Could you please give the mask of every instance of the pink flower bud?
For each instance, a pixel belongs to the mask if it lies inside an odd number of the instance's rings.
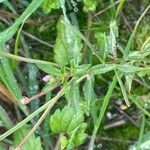
[[[44,76],[42,80],[45,82],[49,82],[50,80],[50,75],[46,75],[45,78]]]

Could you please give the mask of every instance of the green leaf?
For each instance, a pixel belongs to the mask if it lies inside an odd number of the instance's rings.
[[[99,54],[102,58],[102,60],[105,60],[108,53],[107,48],[108,44],[107,46],[107,38],[106,34],[98,31],[97,32],[96,31],[94,35],[97,41],[97,45],[99,50]]]
[[[60,140],[61,150],[65,149],[66,148],[68,144],[68,140],[66,136],[61,136]]]
[[[91,103],[95,100],[96,96],[95,98],[94,85],[94,79],[93,75],[89,75],[88,77],[87,75],[87,79],[83,87],[84,96],[86,104],[86,108],[87,112],[90,112]]]
[[[91,65],[89,64],[84,64],[70,68],[73,69],[71,71],[73,75],[77,76],[81,76],[85,74],[87,71],[88,73],[88,69],[89,69]]]
[[[118,28],[117,21],[116,20],[112,20],[110,23],[109,28],[110,26],[110,30],[112,30],[114,35],[116,36],[114,37],[118,38],[119,34],[118,32]]]
[[[6,145],[2,143],[0,145],[0,150],[6,150],[7,149],[7,145]]]
[[[133,73],[137,72],[141,70],[141,68],[133,65],[127,64],[125,64],[121,65],[123,64],[119,65],[118,64],[117,69],[123,73],[128,73],[126,74]]]
[[[60,122],[61,122],[62,116],[62,112],[58,109],[57,109],[54,114],[50,117],[50,126],[51,130],[55,133],[61,133],[62,132],[61,128],[62,129]]]
[[[61,123],[60,122],[62,129],[61,128],[62,132],[66,132],[69,125],[74,116],[74,112],[72,108],[66,107],[62,110],[62,114]]]
[[[33,0],[27,8],[17,20],[15,23],[4,31],[0,33],[0,44],[1,42],[4,43],[10,39],[15,33],[17,31],[20,24],[23,23],[24,20],[28,17],[42,4],[43,0]]]
[[[83,10],[86,12],[92,11],[92,12],[96,10],[96,7],[98,3],[98,0],[83,0],[84,6]]]
[[[110,34],[111,35],[107,36],[107,41],[108,43],[107,44],[108,48],[107,46],[108,51],[112,54],[115,59],[117,56],[116,47],[117,49],[116,44],[116,37],[113,29],[110,27]]]
[[[86,135],[85,131],[87,127],[87,124],[85,123],[79,123],[81,124],[77,124],[79,125],[73,130],[69,136],[68,141],[67,149],[73,149],[73,148],[78,146],[82,144],[86,138],[87,137],[87,133]]]
[[[35,150],[35,148],[36,146],[36,150],[43,150],[41,145],[41,141],[40,137],[36,137],[34,133],[30,138],[31,139],[28,139],[27,143],[24,144],[22,150]],[[29,132],[30,128],[30,126],[28,125],[24,125],[23,127],[19,129],[13,134],[14,140],[13,139],[14,143],[14,147],[18,146],[22,141],[23,140],[25,135]]]
[[[48,74],[52,75],[53,76],[61,76],[61,71],[58,69],[50,65],[46,64],[36,64],[39,68]]]
[[[88,124],[84,123],[84,118],[83,114],[77,115],[73,109],[72,107],[66,106],[66,108],[65,106],[61,112],[59,109],[55,111],[55,112],[50,118],[50,126],[51,130],[55,133],[61,133],[60,144],[61,142],[61,148],[64,149],[66,148],[71,149],[83,143],[83,142],[87,136],[84,132]],[[64,135],[65,133],[65,137]]]
[[[126,91],[123,84],[121,80],[121,75],[116,71],[115,73],[120,86],[124,99],[128,107],[130,106],[130,105]]]
[[[91,72],[95,75],[104,74],[115,69],[117,66],[116,64],[98,64],[100,65],[96,65],[91,68]]]
[[[43,5],[42,3],[42,7],[45,13],[47,13],[51,12],[52,9],[59,9],[60,7],[60,0],[44,0]]]
[[[100,110],[99,115],[95,123],[95,124],[92,136],[91,139],[92,137],[92,142],[91,140],[90,146],[93,146],[95,141],[96,135],[97,133],[103,118],[105,113],[110,99],[112,95],[112,93],[116,85],[117,81],[116,76],[115,77],[114,75],[113,80],[109,87],[108,86],[108,90],[105,96]]]
[[[37,95],[39,91],[39,87],[38,76],[39,69],[38,68],[35,64],[28,64],[28,96],[30,96],[30,97],[34,95]],[[33,112],[39,108],[40,104],[39,99],[35,99],[34,101],[31,101],[30,106],[31,112]],[[39,117],[39,115],[38,115],[34,118],[35,120],[36,122]]]
[[[3,124],[6,129],[11,129],[14,125],[13,121],[11,120],[6,112],[0,104],[0,119],[2,120]]]
[[[129,93],[130,93],[132,85],[132,83],[134,76],[133,74],[127,74],[129,75],[125,76],[126,82],[125,81],[125,86],[128,92]]]
[[[75,115],[74,118],[72,118],[71,122],[69,124],[67,129],[67,133],[69,133],[73,131],[74,130],[76,130],[74,129],[80,125],[80,124],[84,122],[84,117],[81,113],[80,115]]]
[[[70,100],[70,87],[69,83],[65,82],[64,82],[63,86],[66,100],[69,102]]]
[[[80,114],[81,113],[80,106],[80,98],[79,87],[76,81],[77,80],[73,80],[71,83],[69,93],[69,97],[72,109],[73,107],[74,109],[76,113],[76,114]]]
[[[0,71],[2,74],[0,75],[2,79],[2,80],[10,91],[14,96],[17,100],[19,103],[19,101],[22,97],[21,91],[14,76],[13,72],[9,63],[9,60],[7,58],[3,57],[0,59],[0,61],[2,65],[0,65],[1,68]],[[5,45],[1,44],[0,47],[0,49],[5,50]]]
[[[74,139],[73,142],[74,140],[74,146],[76,147],[80,145],[84,142],[88,135],[86,133],[82,132],[78,134],[77,134]]]
[[[18,55],[19,49],[19,42],[22,30],[23,27],[27,18],[26,16],[26,18],[23,22],[18,31],[17,36],[15,42],[14,51],[14,55]],[[12,66],[16,68],[16,64],[17,65],[14,59],[12,65]]]
[[[63,108],[61,112],[59,109],[56,110],[53,115],[51,115],[50,120],[50,126],[51,130],[55,133],[68,133],[68,134],[74,130],[75,130],[75,129],[79,124],[83,123],[84,119],[84,116],[82,114],[78,115],[76,115],[76,114],[72,107],[67,106]]]
[[[64,22],[64,18],[62,17],[61,16],[57,24],[57,35],[56,42],[54,46],[54,58],[56,62],[62,65],[66,65],[70,64],[70,61],[72,61],[75,63],[73,64],[78,64],[81,60],[81,53],[82,45],[81,40],[77,34],[72,30],[69,30],[65,25],[63,22]]]
[[[0,3],[4,2],[6,0],[0,0]]]

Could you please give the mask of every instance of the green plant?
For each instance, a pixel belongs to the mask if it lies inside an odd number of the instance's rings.
[[[33,150],[36,145],[39,150],[55,149],[65,149],[69,150],[80,147],[87,140],[88,145],[84,148],[90,150],[94,149],[96,137],[101,133],[106,111],[110,108],[114,106],[110,104],[111,99],[116,99],[121,98],[123,103],[128,107],[138,108],[142,113],[142,123],[138,142],[133,147],[133,149],[139,149],[148,144],[148,132],[143,137],[146,121],[146,116],[150,117],[149,108],[149,102],[140,101],[140,96],[145,94],[149,86],[147,85],[150,68],[149,66],[150,44],[149,37],[143,39],[142,34],[138,34],[138,28],[140,23],[150,8],[149,4],[140,15],[131,34],[128,34],[129,40],[123,45],[124,39],[120,36],[120,32],[123,33],[123,28],[119,25],[123,22],[120,18],[121,12],[125,5],[132,4],[123,0],[117,1],[111,0],[107,9],[103,11],[101,24],[93,18],[99,14],[94,14],[97,7],[103,7],[109,3],[96,0],[84,0],[80,2],[73,0],[69,1],[61,0],[33,0],[31,3],[27,0],[23,2],[20,2],[21,6],[28,5],[27,7],[13,24],[0,33],[0,83],[4,86],[1,86],[0,91],[13,102],[17,122],[13,121],[4,108],[0,105],[0,117],[3,127],[8,130],[0,135],[0,141],[4,142],[4,139],[9,139],[13,141],[11,144],[16,150],[21,149],[26,150],[28,149]],[[26,24],[30,22],[38,21],[37,17],[33,15],[31,20],[28,18],[34,13],[44,21],[44,16],[48,17],[48,15],[56,16],[56,20],[51,25],[54,29],[56,35],[50,37],[55,41],[51,49],[51,55],[46,54],[46,48],[40,45],[38,48],[42,49],[42,53],[40,56],[35,52],[33,53],[29,48],[30,43],[25,37],[24,27],[27,31]],[[88,28],[86,34],[81,30],[85,24],[76,13],[77,10],[84,19],[84,14],[88,14]],[[1,2],[17,16],[17,8],[12,4],[6,0]],[[15,51],[8,50],[7,44],[12,37],[17,33],[15,44],[10,47]],[[105,90],[101,95],[97,94],[95,90],[96,84],[104,86]],[[40,30],[37,24],[36,28],[29,24],[28,26],[31,31],[39,31],[34,33],[38,38]],[[138,93],[138,88],[134,82],[138,80],[143,86]],[[41,83],[39,76],[45,76],[45,83]],[[43,34],[52,33],[50,29]],[[40,98],[46,94],[46,99],[43,103],[44,98]],[[13,139],[7,137],[13,133]],[[40,39],[34,38],[38,41],[42,41]],[[39,12],[35,11],[40,7]],[[26,97],[22,96],[25,92]],[[148,29],[145,29],[147,34]],[[47,61],[42,60],[47,58]],[[88,141],[88,136],[91,139]],[[55,142],[56,137],[58,141]],[[50,44],[46,44],[48,47]]]

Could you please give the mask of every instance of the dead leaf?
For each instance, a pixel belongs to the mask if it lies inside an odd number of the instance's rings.
[[[14,96],[11,93],[3,84],[0,83],[0,94],[4,95],[4,96],[2,96],[2,100],[3,100],[7,102],[10,103],[10,102],[13,102],[14,104],[19,105],[17,104],[17,101]],[[4,96],[6,96],[4,97]],[[6,97],[6,98],[5,98]]]

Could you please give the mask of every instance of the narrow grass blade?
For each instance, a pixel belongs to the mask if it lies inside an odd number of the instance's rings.
[[[109,87],[105,97],[104,98],[102,106],[100,110],[99,116],[96,124],[94,128],[94,129],[91,139],[88,149],[89,150],[93,150],[93,148],[97,132],[99,128],[103,118],[109,102],[111,96],[116,85],[117,81],[116,75],[115,77],[114,75],[113,80]]]
[[[140,150],[140,146],[141,144],[144,131],[145,123],[145,115],[144,114],[142,115],[141,126],[139,136],[137,146],[137,150]]]
[[[130,105],[126,91],[123,84],[121,80],[121,77],[120,77],[118,72],[116,70],[115,72],[116,76],[121,89],[124,99],[128,107],[130,107]]]
[[[27,117],[22,121],[12,128],[8,130],[8,131],[1,135],[0,136],[0,141],[4,139],[11,134],[20,128],[32,119],[37,115],[48,107],[48,106],[53,105],[54,105],[56,101],[55,97],[49,101],[42,106]],[[61,96],[64,94],[60,95]],[[61,90],[60,92],[62,92]],[[58,94],[60,94],[59,92]]]
[[[25,20],[27,16],[29,16],[42,4],[43,0],[33,0],[27,8],[18,19],[15,23],[4,31],[0,33],[0,44],[1,42],[5,43],[7,41],[14,35],[18,28],[21,23]]]
[[[0,48],[0,54],[1,56],[5,56],[12,59],[19,61],[21,61],[29,63],[41,64],[50,65],[60,68],[60,65],[56,64],[56,63],[44,61],[35,59],[27,58],[19,56],[16,56],[12,54],[2,51],[1,50]]]
[[[21,26],[18,31],[15,43],[14,51],[14,55],[18,55],[19,49],[19,42],[21,34],[22,29],[26,20],[28,16],[27,16],[23,22]],[[12,66],[16,68],[16,63],[14,59],[13,62]]]
[[[5,128],[7,129],[11,129],[14,125],[14,124],[10,118],[9,117],[5,110],[1,107],[1,104],[0,107],[0,118],[3,122]]]
[[[134,101],[134,103],[137,107],[138,108],[146,115],[149,117],[150,117],[150,113],[144,108],[142,107],[141,103],[137,102],[141,100],[137,100],[138,98],[136,96],[132,95],[130,95],[130,99],[131,99],[133,103]]]
[[[150,5],[147,6],[147,7],[139,18],[137,22],[131,35],[128,41],[127,45],[125,49],[126,52],[129,52],[133,43],[134,37],[137,30],[138,26],[142,19],[148,11],[150,7]]]

